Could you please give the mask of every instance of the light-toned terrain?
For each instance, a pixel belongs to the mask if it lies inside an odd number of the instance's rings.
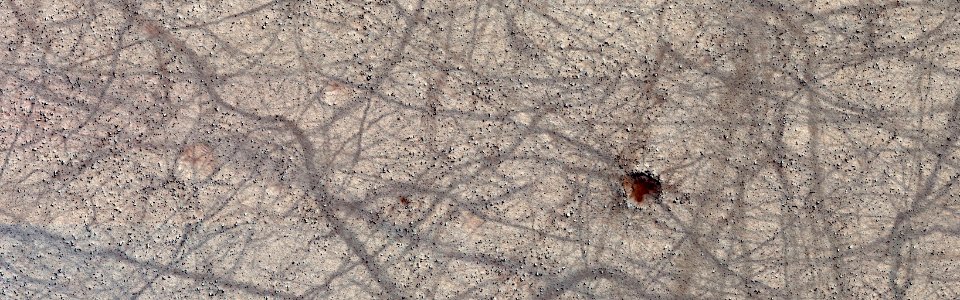
[[[960,293],[960,5],[954,1],[663,1],[169,0],[153,1],[7,0],[0,7],[0,299],[220,298],[383,299],[421,298],[774,299],[958,299]],[[620,179],[630,170],[651,170],[664,181],[661,199],[628,206]]]

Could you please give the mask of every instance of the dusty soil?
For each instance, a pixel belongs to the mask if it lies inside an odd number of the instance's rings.
[[[0,3],[0,294],[4,298],[293,298],[297,299],[436,298],[589,298],[612,299],[871,298],[960,299],[960,60],[960,6],[954,1],[458,1],[372,0],[315,1],[181,0],[137,1],[11,0]],[[634,205],[623,179],[632,171],[651,171],[663,182],[661,194]]]

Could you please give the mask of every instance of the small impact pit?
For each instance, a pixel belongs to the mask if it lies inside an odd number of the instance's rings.
[[[628,199],[628,204],[638,207],[648,197],[654,200],[659,199],[662,189],[661,181],[657,175],[649,171],[645,171],[641,172],[637,171],[632,171],[623,177],[622,183]]]

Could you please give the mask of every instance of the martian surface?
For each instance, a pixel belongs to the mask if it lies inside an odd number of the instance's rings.
[[[955,299],[960,298],[960,7],[956,1],[803,1],[325,0],[166,0],[152,1],[8,0],[0,8],[0,299],[21,299]]]

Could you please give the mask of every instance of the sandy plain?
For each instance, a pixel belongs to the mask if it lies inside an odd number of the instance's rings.
[[[960,297],[960,150],[960,5],[951,1],[476,1],[352,0],[326,1],[172,0],[148,1],[11,0],[0,3],[0,289],[3,298],[222,298],[365,299],[370,298],[771,299],[955,299]],[[629,171],[653,171],[664,181],[662,197],[629,207],[619,179]]]

